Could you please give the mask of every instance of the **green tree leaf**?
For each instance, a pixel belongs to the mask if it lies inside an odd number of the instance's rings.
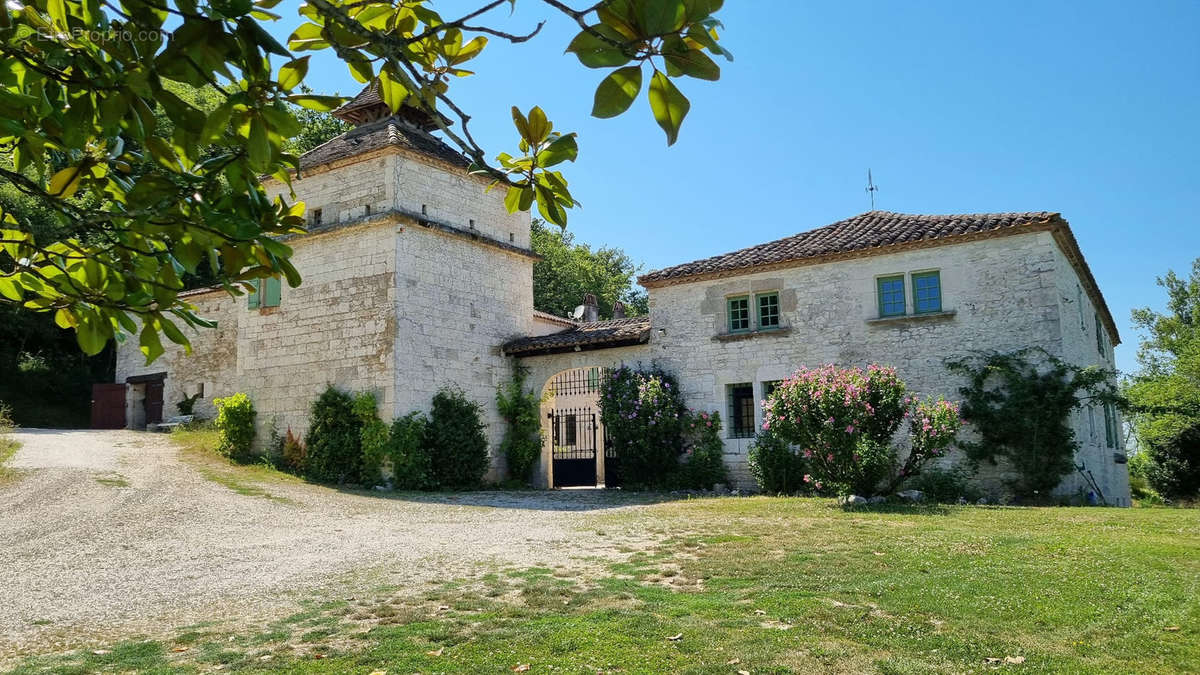
[[[309,61],[310,56],[306,56],[290,61],[280,68],[278,76],[278,84],[286,91],[290,91],[300,84],[308,73]]]
[[[669,146],[676,142],[680,127],[690,108],[690,104],[687,98],[679,91],[665,74],[660,71],[656,71],[651,81],[648,93],[649,100],[654,117],[667,136]]]
[[[602,80],[595,93],[592,115],[598,118],[609,118],[617,116],[623,113],[629,108],[641,89],[642,85],[642,67],[634,65],[615,70]]]

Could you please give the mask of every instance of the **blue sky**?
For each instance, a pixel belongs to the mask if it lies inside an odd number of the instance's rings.
[[[470,128],[490,154],[516,150],[509,108],[540,105],[561,130],[579,132],[580,158],[565,172],[584,208],[570,213],[570,228],[581,242],[622,247],[649,270],[786,236],[869,210],[865,172],[871,167],[879,189],[876,208],[916,213],[1058,210],[1069,220],[1122,332],[1117,367],[1134,370],[1137,336],[1129,321],[1131,307],[1164,305],[1156,279],[1170,268],[1185,273],[1200,252],[1200,170],[1200,3],[1159,1],[1145,3],[792,2],[783,0],[728,0],[719,15],[726,27],[722,41],[736,56],[716,83],[685,79],[678,84],[693,103],[677,144],[669,149],[643,97],[623,116],[609,121],[590,118],[593,91],[605,72],[586,69],[562,50],[577,31],[569,21],[535,0],[518,0],[514,16],[501,9],[492,23],[518,32],[548,18],[542,33],[528,44],[512,47],[494,39],[472,68],[480,74],[454,83],[454,97],[474,117]],[[320,92],[354,94],[360,86],[327,54],[314,60],[307,82]],[[284,15],[275,32],[285,37],[297,23],[292,0],[275,9]],[[483,3],[453,0],[436,3],[444,17]]]

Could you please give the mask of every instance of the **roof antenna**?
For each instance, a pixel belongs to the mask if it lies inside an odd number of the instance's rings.
[[[870,198],[871,210],[875,211],[875,193],[880,189],[873,182],[871,169],[869,167],[868,172],[868,185],[866,188]]]

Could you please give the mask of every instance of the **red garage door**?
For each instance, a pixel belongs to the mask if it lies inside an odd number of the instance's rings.
[[[125,428],[125,398],[126,384],[94,384],[91,406],[91,427],[95,429],[118,429]]]

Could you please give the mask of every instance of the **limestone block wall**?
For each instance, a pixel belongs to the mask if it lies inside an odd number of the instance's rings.
[[[1055,273],[1061,316],[1061,359],[1080,366],[1093,366],[1116,371],[1113,348],[1117,342],[1101,321],[1101,341],[1097,340],[1097,309],[1095,301],[1086,291],[1075,268],[1059,246],[1053,249]],[[1082,463],[1093,475],[1109,503],[1121,506],[1130,506],[1128,465],[1115,460],[1125,455],[1121,413],[1115,410],[1118,432],[1111,447],[1106,439],[1104,407],[1099,403],[1088,405],[1074,414],[1071,421],[1080,448],[1076,456],[1076,464]],[[1058,491],[1064,494],[1086,493],[1092,488],[1080,474],[1072,473],[1065,478]]]
[[[241,388],[252,396],[257,409],[260,433],[274,417],[281,433],[290,427],[298,434],[307,431],[310,405],[329,383],[346,391],[373,391],[385,418],[394,406],[393,351],[396,337],[395,226],[382,220],[287,240],[293,251],[292,261],[302,276],[302,285],[293,289],[284,282],[279,307],[250,309],[244,297],[237,300],[239,322],[238,377]]]
[[[418,226],[401,227],[395,237],[396,300],[394,309],[398,326],[395,336],[394,415],[402,415],[414,410],[428,411],[434,394],[445,386],[455,386],[484,408],[489,444],[493,451],[492,479],[503,477],[504,460],[497,451],[506,427],[494,404],[497,390],[512,374],[512,361],[499,350],[503,343],[532,330],[532,258]]]
[[[958,398],[959,379],[944,368],[944,360],[978,350],[1009,350],[1036,345],[1055,353],[1061,341],[1059,295],[1055,249],[1050,233],[1028,233],[876,256],[780,269],[728,278],[649,288],[652,328],[650,356],[677,374],[691,408],[716,410],[727,416],[726,387],[733,384],[753,383],[756,402],[763,398],[763,383],[784,378],[799,366],[893,364],[914,394]],[[939,270],[945,315],[931,317],[878,320],[876,277],[905,273],[911,313],[911,272]],[[732,341],[715,339],[726,331],[726,297],[770,290],[779,290],[783,331]],[[745,462],[751,439],[726,439],[726,460],[739,486],[754,485]],[[1003,469],[984,472],[980,479],[998,489]],[[756,403],[756,425],[762,425],[761,405]]]
[[[217,327],[193,329],[179,325],[192,344],[192,354],[188,355],[182,347],[163,339],[164,354],[148,365],[139,349],[137,336],[130,336],[116,348],[115,382],[121,383],[131,376],[165,372],[163,419],[179,414],[175,406],[185,395],[190,396],[203,391],[202,397],[196,401],[194,412],[198,417],[209,418],[216,416],[212,399],[233,393],[237,386],[237,349],[238,313],[233,299],[222,290],[188,295],[185,299],[195,306],[198,315],[217,322]],[[144,425],[144,417],[137,414],[141,402],[140,393],[127,389],[127,407],[135,408],[126,416],[131,428]],[[136,425],[140,418],[142,425]]]

